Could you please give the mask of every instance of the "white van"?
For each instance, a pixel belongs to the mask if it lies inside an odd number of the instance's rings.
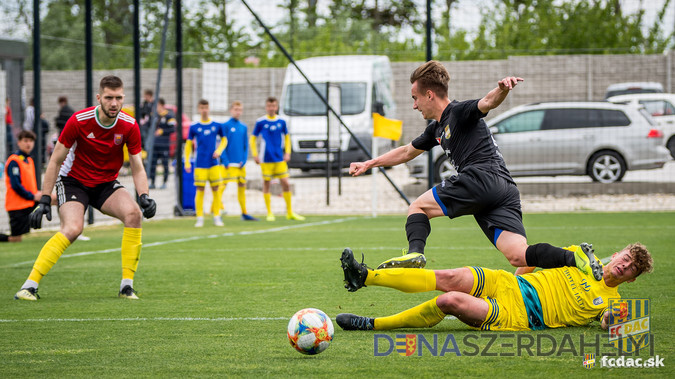
[[[373,112],[379,113],[388,118],[395,118],[396,108],[392,94],[393,78],[389,59],[385,56],[327,56],[304,59],[296,62],[307,77],[325,97],[328,83],[332,85],[339,84],[341,94],[340,99],[341,107],[340,111],[342,120],[370,151],[372,142]],[[326,168],[327,108],[294,66],[289,64],[285,76],[280,103],[280,116],[287,121],[292,143],[292,152],[289,167],[304,170]],[[345,129],[341,128],[340,139],[341,163],[338,167],[338,148],[331,151],[330,158],[333,168],[348,167],[350,162],[366,160],[367,156],[358,146]],[[386,152],[391,146],[391,141],[378,139],[378,153]]]

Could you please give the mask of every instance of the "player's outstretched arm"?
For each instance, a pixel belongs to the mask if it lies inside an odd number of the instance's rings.
[[[507,96],[510,91],[520,82],[525,80],[523,78],[510,76],[499,80],[497,86],[478,102],[478,107],[481,112],[486,113],[500,105]]]
[[[418,156],[425,151],[414,148],[410,143],[408,144],[397,148],[368,161],[362,162],[352,162],[350,165],[349,174],[353,176],[358,176],[364,173],[368,170],[375,167],[390,166],[395,166],[399,164],[407,162]]]
[[[134,184],[136,190],[139,195],[144,194],[148,194],[149,190],[148,186],[147,175],[142,162],[141,153],[130,155],[129,158],[130,165],[132,172],[132,176]]]
[[[156,212],[156,202],[148,196],[149,191],[147,179],[147,175],[142,162],[141,153],[130,155],[129,159],[134,183],[137,193],[139,196],[139,205],[145,218],[152,218]]]

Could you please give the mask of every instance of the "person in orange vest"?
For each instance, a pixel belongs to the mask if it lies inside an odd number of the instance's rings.
[[[8,157],[5,167],[5,184],[6,188],[5,207],[9,215],[11,235],[0,234],[0,242],[20,242],[23,234],[30,232],[29,216],[35,207],[36,199],[41,198],[41,192],[37,187],[34,162],[30,155],[35,143],[36,135],[31,131],[24,131],[19,132],[17,144],[19,149]]]

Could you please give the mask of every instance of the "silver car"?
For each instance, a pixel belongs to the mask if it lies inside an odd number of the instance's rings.
[[[635,94],[614,96],[607,99],[608,102],[634,105],[635,106],[644,106],[646,110],[650,113],[664,134],[664,144],[669,150],[672,157],[675,158],[675,94],[671,93],[645,93],[643,94]]]
[[[524,176],[588,175],[595,181],[606,183],[620,181],[627,170],[652,169],[661,168],[670,158],[668,150],[663,146],[663,133],[644,108],[604,102],[548,102],[530,104],[516,107],[486,122],[487,123],[512,175]],[[432,149],[435,181],[439,181],[456,173],[439,147]],[[426,177],[427,155],[421,155],[407,163],[412,176]]]

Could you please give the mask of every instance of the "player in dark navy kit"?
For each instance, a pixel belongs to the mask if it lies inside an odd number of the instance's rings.
[[[512,89],[524,79],[511,76],[498,81],[498,86],[481,99],[457,102],[448,99],[449,74],[439,61],[430,61],[417,68],[410,77],[413,108],[420,111],[425,119],[432,120],[424,132],[410,143],[368,161],[351,163],[350,175],[357,176],[374,167],[397,165],[408,161],[439,144],[459,173],[421,195],[410,205],[406,226],[406,232],[409,245],[407,254],[383,262],[378,268],[409,267],[425,267],[424,247],[431,229],[429,219],[441,216],[453,218],[465,215],[473,215],[486,236],[506,257],[512,265],[519,268],[516,272],[520,274],[532,271],[533,267],[552,268],[567,266],[576,266],[588,275],[592,275],[599,281],[602,276],[602,267],[593,256],[591,245],[583,243],[574,252],[543,243],[528,245],[522,219],[519,191],[507,168],[489,129],[483,119],[489,111],[500,105]]]

